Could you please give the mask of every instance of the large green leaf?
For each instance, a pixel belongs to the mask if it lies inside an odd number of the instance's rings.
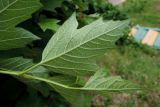
[[[39,1],[40,0],[1,0],[0,3],[0,50],[5,50],[15,48],[19,48],[23,47],[28,43],[34,40],[36,40],[39,38],[37,37],[25,30],[21,29],[15,29],[15,27],[16,25],[30,17],[31,17],[31,14],[37,10],[41,5]]]
[[[41,4],[40,4],[39,0],[1,0],[0,3],[0,31],[3,30],[5,30],[13,28],[19,23],[25,20],[30,17],[31,17],[31,13],[35,12],[39,7],[40,9]],[[0,35],[2,35],[1,33]]]
[[[77,29],[78,24],[76,18],[75,14],[73,14],[58,30],[55,34],[51,39],[48,44],[44,50],[41,63],[42,65],[55,72],[72,75],[76,76],[77,75],[90,75],[92,74],[99,69],[99,68],[96,63],[96,58],[104,54],[108,48],[113,48],[114,44],[115,46],[115,41],[120,38],[121,35],[123,35],[123,31],[125,27],[127,27],[129,22],[127,21],[104,21],[101,19],[98,20],[80,29]]]
[[[19,48],[23,47],[27,44],[33,41],[34,40],[38,40],[39,38],[28,31],[25,30],[21,28],[16,28],[18,29],[10,30],[0,30],[0,50],[7,50],[13,48]]]

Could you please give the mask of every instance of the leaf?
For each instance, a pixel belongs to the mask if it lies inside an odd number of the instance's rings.
[[[54,12],[55,10],[55,8],[60,7],[63,1],[66,1],[64,0],[43,0],[41,1],[44,6],[44,9],[50,11]]]
[[[103,70],[102,69],[96,72],[94,76],[92,76],[84,86],[78,86],[77,83],[77,78],[73,76],[69,76],[65,75],[54,76],[50,77],[48,74],[48,71],[45,71],[45,68],[41,67],[39,67],[32,69],[33,71],[28,74],[24,74],[23,76],[24,77],[19,79],[27,84],[29,84],[34,87],[41,92],[45,94],[45,93],[49,93],[49,88],[46,90],[43,89],[41,82],[42,81],[48,84],[52,87],[58,92],[71,103],[77,107],[88,107],[89,103],[91,100],[90,94],[87,94],[90,92],[99,93],[104,95],[108,93],[109,92],[115,92],[113,91],[119,92],[123,92],[141,89],[138,86],[128,81],[124,80],[119,77],[109,77],[107,76],[107,72]],[[30,69],[33,64],[31,60],[27,59],[24,59],[20,57],[16,57],[18,58],[13,58],[5,60],[2,60],[0,63],[0,68],[7,71],[8,72],[12,72],[7,70],[14,70],[13,73],[18,71],[15,70],[19,70]],[[11,73],[10,73],[11,75],[13,74]],[[1,70],[0,72],[1,74]]]
[[[77,86],[76,83],[76,77],[68,76],[63,75],[50,77],[44,78],[37,76],[25,76],[29,79],[33,79],[46,82],[47,83],[63,96],[65,98],[76,107],[88,107],[91,100],[91,98],[90,96],[97,94],[97,93],[105,95],[109,93],[110,92],[124,92],[136,90],[140,90],[141,88],[138,86],[134,84],[119,77],[108,77],[106,72],[104,70],[100,70],[96,72],[94,76],[92,76],[86,84],[85,86],[81,87]],[[92,91],[93,93],[93,94],[91,93]],[[88,102],[85,102],[86,101]]]
[[[15,29],[15,27],[16,25],[30,17],[31,17],[31,13],[35,12],[39,7],[40,9],[41,4],[40,4],[39,0],[5,0],[1,0],[0,3],[0,50],[5,50],[15,48],[19,48],[23,47],[28,43],[29,43],[34,40],[36,40],[39,38],[37,37],[25,30],[21,29]]]
[[[15,27],[16,25],[30,17],[31,17],[31,13],[35,12],[37,9],[41,7],[41,5],[39,1],[40,0],[1,0],[0,3],[0,26],[1,24],[0,28],[0,32],[2,30],[7,30]],[[2,35],[1,33],[0,35]]]
[[[76,15],[74,13],[58,30],[50,40],[43,52],[41,64],[42,65],[55,72],[65,74],[76,76],[79,75],[88,75],[95,74],[93,73],[99,69],[99,68],[96,63],[97,58],[105,53],[107,49],[111,48],[115,45],[115,41],[120,38],[121,35],[123,35],[123,29],[127,27],[129,22],[127,21],[105,21],[105,22],[101,19],[98,20],[80,29],[77,29],[78,24],[76,19]]]
[[[21,57],[16,57],[14,58],[10,58],[1,60],[0,63],[0,68],[1,70],[12,71],[19,72],[17,71],[22,71],[31,67],[32,66],[33,66],[32,60],[30,59],[25,59]]]
[[[58,31],[56,30],[60,27],[59,26],[57,23],[59,22],[59,20],[53,19],[44,19],[40,21],[39,24],[39,25],[43,31],[47,31],[45,30],[49,29],[53,31]]]
[[[8,71],[14,73],[21,72],[26,69],[31,68],[29,67],[33,66],[32,60],[28,59],[25,59],[21,57],[17,57],[13,58],[7,59],[1,61],[0,64],[0,69],[6,70],[7,73]],[[88,102],[89,98],[88,98],[81,93],[81,91],[79,94],[79,90],[73,90],[73,91],[69,89],[64,91],[67,93],[64,93],[63,88],[58,86],[54,87],[54,85],[50,84],[52,87],[69,101],[77,107],[89,107],[83,105],[90,103]],[[49,77],[49,75],[47,75],[45,69],[43,67],[39,67],[35,69],[28,75],[30,75],[43,78],[47,78],[58,83],[62,83],[66,85],[73,85],[75,82],[76,78],[74,77],[63,76],[59,76]],[[34,80],[30,79],[18,78],[18,79],[27,84],[35,88],[45,95],[47,95],[48,94],[50,90],[45,84],[41,84],[41,81]],[[68,95],[71,95],[72,96],[70,99],[70,96],[68,97]],[[79,106],[79,104],[82,105],[84,106]],[[26,75],[25,73],[24,77]],[[9,71],[12,70],[14,71]],[[68,100],[67,97],[69,98]],[[0,72],[1,74],[1,70]]]
[[[92,96],[88,96],[82,92],[78,90],[64,89],[61,87],[56,86],[58,87],[56,87],[52,85],[51,85],[58,93],[59,91],[60,96],[61,95],[69,102],[74,106],[72,107],[90,107],[91,102],[92,98]]]
[[[120,91],[135,90],[133,89],[137,90],[138,88],[138,86],[126,80],[124,80],[119,76],[112,77],[108,77],[106,72],[104,70],[100,70],[96,72],[94,76],[91,77],[83,88],[86,89],[91,89],[99,91]]]
[[[82,91],[78,90],[66,89],[56,85],[50,84],[48,84],[52,87],[58,92],[68,101],[75,107],[89,107],[92,97],[93,96],[85,95]],[[54,81],[61,84],[65,85],[70,86],[74,85],[76,81],[76,78],[74,77],[67,76],[63,75],[65,76],[56,76],[49,78],[48,79],[52,81]]]
[[[28,31],[25,30],[21,28],[17,28],[17,29],[9,31],[10,30],[0,30],[0,50],[6,50],[14,48],[18,48],[25,47],[26,45],[34,40],[38,40],[40,38],[34,35]]]
[[[34,80],[30,79],[26,80],[26,79],[19,75],[20,73],[28,69],[29,69],[35,65],[36,64],[34,64],[32,59],[26,59],[22,57],[13,57],[15,58],[1,59],[0,62],[0,73],[12,75],[22,82],[23,82],[28,85],[33,87],[39,91],[45,96],[48,96],[49,94],[49,90],[50,92],[49,86],[46,84],[41,83],[41,81]],[[30,75],[39,76],[43,78],[49,77],[48,76],[48,70],[41,66],[38,66],[31,70],[32,71],[28,74]]]
[[[18,76],[18,73],[22,72],[26,70],[28,70],[30,69],[30,73],[29,71],[29,73],[32,75],[38,76],[42,76],[45,77],[49,75],[46,75],[46,72],[48,72],[47,69],[41,66],[34,66],[38,64],[33,63],[33,60],[32,59],[28,59],[21,57],[15,57],[13,58],[1,59],[0,62],[0,70],[3,70],[5,73],[5,71],[8,72],[13,72],[17,73]],[[30,68],[31,68],[33,69],[31,69]],[[0,72],[1,74],[1,71]]]

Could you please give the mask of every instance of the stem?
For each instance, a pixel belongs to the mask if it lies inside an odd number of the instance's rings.
[[[129,90],[127,91],[132,90],[142,90],[142,88],[129,88],[115,89],[109,89],[101,88],[97,89],[93,88],[77,87],[72,87],[65,85],[62,84],[54,81],[39,77],[26,74],[25,74],[21,76],[19,72],[9,71],[0,71],[1,74],[7,74],[16,76],[20,76],[24,78],[36,80],[42,81],[47,83],[55,85],[61,87],[72,90],[76,90],[87,91],[113,91],[111,92],[116,91],[125,91]],[[30,69],[30,70],[33,69],[39,65],[38,63],[37,65],[36,65],[31,68]],[[26,71],[28,71],[27,69]]]
[[[43,78],[30,75],[26,74],[24,74],[23,77],[25,78],[37,80],[41,81],[52,84],[62,87],[66,88],[70,88],[70,87],[59,83],[54,81]]]
[[[37,64],[31,67],[26,70],[19,73],[19,75],[23,75],[29,72],[32,72],[30,71],[41,65],[40,63]]]
[[[7,74],[12,75],[19,76],[19,72],[9,71],[1,71],[0,69],[0,73],[3,74]]]
[[[100,89],[92,88],[78,87],[72,87],[65,85],[62,84],[54,81],[39,77],[33,76],[26,74],[24,74],[23,77],[25,78],[37,80],[42,81],[46,83],[55,85],[61,87],[72,90],[76,90],[87,91],[104,91],[115,92],[126,91],[141,90],[143,89],[141,88],[126,88],[118,89],[114,89],[110,88],[112,89],[98,88]]]

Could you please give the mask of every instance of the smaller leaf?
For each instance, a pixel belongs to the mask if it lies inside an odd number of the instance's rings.
[[[51,84],[48,84],[52,87],[58,92],[67,100],[75,107],[89,107],[92,97],[88,95],[85,95],[83,91],[79,90],[75,90],[71,89],[63,88],[59,86]],[[63,84],[69,86],[73,86],[75,84],[76,80],[76,78],[71,76],[57,76],[50,78],[50,80],[55,81],[61,84]]]
[[[0,30],[0,50],[6,50],[14,48],[20,48],[25,47],[25,45],[33,41],[34,40],[36,40],[41,39],[28,31],[25,30],[21,28],[17,28],[13,30]]]
[[[44,32],[48,29],[52,30],[53,31],[58,31],[56,30],[60,27],[59,26],[57,23],[59,22],[59,20],[53,19],[44,19],[42,20],[38,23],[41,28]]]
[[[96,72],[94,76],[91,77],[83,88],[92,90],[103,91],[121,91],[134,90],[141,89],[138,86],[126,80],[123,80],[120,76],[110,77],[107,76],[107,72],[103,70],[100,70]]]
[[[25,59],[21,57],[14,57],[16,58],[12,58],[1,60],[0,63],[0,69],[8,71],[8,70],[17,71],[22,71],[27,69],[34,65],[35,64],[33,64],[31,59]]]
[[[35,65],[32,60],[33,59],[26,59],[22,57],[15,57],[13,58],[12,58],[0,60],[0,73],[12,75],[22,82],[23,82],[28,85],[33,87],[39,91],[45,96],[48,96],[49,94],[50,89],[48,85],[44,83],[43,83],[40,81],[30,79],[26,79],[19,75],[19,73],[20,73],[34,66]],[[31,70],[30,71],[27,75],[29,74],[30,75],[38,76],[44,78],[48,77],[48,70],[41,66],[37,66],[39,67],[36,67]]]

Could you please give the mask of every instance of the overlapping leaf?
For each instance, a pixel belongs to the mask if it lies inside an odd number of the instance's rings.
[[[25,20],[30,17],[31,17],[31,14],[37,10],[41,5],[39,1],[40,0],[1,0],[0,3],[0,30],[5,30],[13,28],[19,23]]]
[[[58,30],[55,34],[51,39],[45,49],[43,53],[41,64],[51,70],[55,72],[72,75],[76,76],[79,75],[90,75],[92,74],[100,68],[96,65],[96,60],[97,58],[105,53],[107,49],[111,48],[115,45],[115,41],[121,37],[119,36],[123,35],[123,32],[124,28],[128,26],[128,21],[107,21],[105,22],[101,19],[98,20],[80,29],[77,29],[78,24],[76,18],[75,14],[73,14]]]
[[[15,58],[1,59],[0,64],[0,69],[7,72],[10,71],[12,73],[18,74],[18,72],[20,72],[31,67],[32,66],[33,66],[32,60],[30,59],[25,59],[21,57],[15,57]]]
[[[28,59],[21,57],[14,57],[12,58],[4,59],[0,59],[0,70],[3,70],[5,74],[5,70],[6,72],[10,72],[14,73],[18,75],[18,73],[23,72],[26,70],[27,70],[36,65],[35,62],[34,64],[32,59]],[[41,75],[41,73],[47,72],[47,71],[44,67],[38,66],[36,67],[35,67],[32,69],[31,70],[30,74],[39,75],[37,76]],[[43,75],[44,77],[45,75],[45,74]]]
[[[27,44],[33,41],[34,40],[38,40],[39,38],[28,31],[25,30],[21,28],[16,28],[18,29],[10,30],[0,30],[0,50],[7,50],[13,48],[19,48],[23,47]]]
[[[49,78],[43,78],[43,79],[38,77],[32,78],[39,80],[44,81],[50,85],[52,87],[58,92],[71,103],[75,106],[78,107],[87,107],[89,106],[89,102],[86,102],[85,104],[86,99],[87,101],[91,101],[91,99],[89,96],[93,95],[87,93],[92,92],[95,94],[101,94],[105,95],[109,92],[124,92],[129,91],[138,90],[141,88],[136,85],[119,77],[110,77],[106,76],[106,71],[102,70],[98,70],[95,75],[90,78],[88,82],[87,82],[85,86],[81,87],[77,87],[75,86],[76,82],[76,78],[75,77],[65,76],[57,76]]]
[[[46,84],[41,83],[41,81],[29,79],[27,80],[24,78],[20,76],[19,75],[19,74],[35,65],[32,60],[33,59],[26,59],[22,57],[13,57],[15,58],[1,59],[0,62],[0,73],[12,75],[14,76],[22,82],[24,82],[24,83],[29,85],[33,87],[39,91],[44,95],[47,96],[49,93],[49,88],[47,87],[50,87]],[[31,70],[30,74],[27,75],[29,75],[40,76],[41,78],[46,77],[48,77],[48,73],[46,72],[48,72],[44,67],[38,66]]]
[[[62,75],[50,77],[43,67],[39,67],[35,69],[32,69],[31,73],[23,75],[22,81],[28,84],[33,85],[33,87],[41,87],[40,81],[42,81],[48,84],[55,90],[58,92],[71,103],[77,107],[88,107],[91,100],[90,94],[86,94],[89,92],[94,92],[94,94],[96,93],[105,94],[109,92],[113,92],[115,91],[117,92],[122,91],[123,92],[128,91],[141,89],[138,86],[128,81],[124,80],[119,77],[108,77],[106,71],[102,70],[97,71],[94,76],[92,76],[84,86],[79,86],[77,83],[77,78],[73,76]],[[16,57],[18,58],[13,58],[6,60],[2,60],[0,63],[0,69],[3,70],[5,70],[8,71],[3,73],[11,72],[9,74],[14,75],[13,73],[15,73],[19,70],[25,70],[33,66],[32,60],[26,59],[21,58],[23,57]],[[44,92],[43,88],[37,90]],[[24,81],[23,78],[29,79]],[[14,70],[15,71],[10,71],[10,70]],[[0,70],[0,72],[1,74],[2,72]],[[31,81],[34,80],[36,81]]]
[[[5,50],[14,48],[18,48],[23,47],[28,43],[36,39],[38,39],[37,37],[30,33],[25,30],[19,29],[15,29],[15,27],[16,25],[30,17],[31,17],[31,14],[37,10],[41,5],[39,1],[40,0],[1,0],[0,3],[0,50]]]

